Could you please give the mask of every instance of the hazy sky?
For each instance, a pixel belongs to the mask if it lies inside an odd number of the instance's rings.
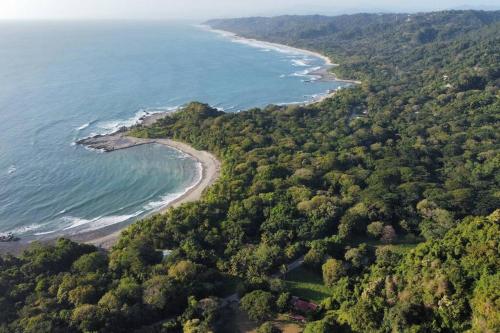
[[[420,11],[453,8],[500,8],[500,0],[420,0],[416,1],[386,0],[376,1],[368,0],[228,0],[0,0],[0,19],[83,19],[87,18],[98,19],[199,19],[222,17],[249,16],[254,15],[305,14],[317,13],[322,14],[335,14],[348,12],[371,11]]]

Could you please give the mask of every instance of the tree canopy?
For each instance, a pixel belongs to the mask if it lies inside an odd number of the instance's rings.
[[[229,284],[236,281],[242,307],[256,320],[267,321],[275,310],[288,308],[287,288],[275,275],[287,264],[305,254],[304,263],[323,276],[333,294],[321,305],[305,332],[326,332],[332,329],[357,332],[494,332],[499,330],[500,163],[499,144],[500,12],[450,11],[435,13],[261,18],[213,21],[209,24],[247,36],[306,48],[327,54],[341,65],[333,69],[341,77],[363,79],[363,83],[337,92],[332,98],[313,105],[275,106],[227,114],[196,101],[149,127],[135,126],[129,135],[153,138],[168,137],[214,153],[222,160],[222,175],[199,202],[188,203],[130,225],[110,253],[62,239],[49,246],[35,244],[19,257],[0,257],[0,332],[126,332],[151,329],[161,332],[198,332],[218,329],[218,298],[227,295]],[[162,259],[162,249],[173,251]],[[261,330],[271,329],[267,323]]]

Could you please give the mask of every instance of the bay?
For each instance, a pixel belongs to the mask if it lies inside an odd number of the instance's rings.
[[[131,125],[146,113],[172,110],[190,101],[201,101],[229,112],[274,104],[303,102],[343,84],[336,82],[311,81],[307,73],[323,65],[323,60],[306,54],[238,42],[186,22],[159,22],[119,21],[83,22],[0,22],[0,232],[12,232],[25,239],[64,235],[97,229],[118,224],[128,224],[174,199],[199,178],[199,164],[181,152],[161,146],[149,145],[108,153],[87,150],[73,143],[78,139],[92,135],[112,132],[123,126]]]

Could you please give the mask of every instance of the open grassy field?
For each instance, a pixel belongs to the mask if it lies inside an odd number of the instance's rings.
[[[293,270],[286,274],[284,280],[292,295],[308,300],[318,304],[323,300],[331,295],[332,293],[331,289],[327,287],[323,284],[322,275],[316,272],[302,266]]]

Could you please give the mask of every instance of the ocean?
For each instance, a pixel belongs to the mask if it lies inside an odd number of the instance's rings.
[[[232,39],[188,23],[172,22],[0,22],[0,232],[10,232],[27,240],[67,235],[130,223],[161,207],[179,196],[200,178],[200,167],[196,161],[178,151],[157,145],[147,145],[109,153],[89,150],[74,143],[79,139],[93,135],[113,132],[122,126],[133,125],[144,113],[172,110],[190,101],[200,101],[229,112],[275,104],[304,102],[344,84],[337,82],[321,82],[307,74],[324,64],[324,60],[310,55],[257,43]]]

